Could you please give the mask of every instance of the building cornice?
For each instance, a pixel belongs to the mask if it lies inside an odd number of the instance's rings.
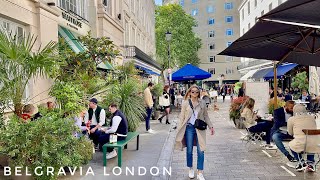
[[[47,5],[47,4],[40,1],[33,0],[31,1],[35,2],[37,8],[40,8],[45,10],[58,17],[59,16],[61,15],[61,10],[55,6],[52,7]]]

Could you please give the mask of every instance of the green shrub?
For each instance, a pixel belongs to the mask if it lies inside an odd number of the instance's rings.
[[[0,141],[2,145],[1,153],[9,155],[10,166],[28,167],[29,171],[34,173],[34,169],[39,166],[43,168],[43,176],[33,176],[37,180],[42,180],[57,179],[57,175],[59,168],[68,166],[71,167],[77,167],[87,163],[92,159],[93,153],[93,144],[84,137],[80,138],[76,138],[73,133],[79,130],[74,124],[74,121],[69,119],[61,118],[60,114],[55,114],[53,113],[48,116],[43,117],[35,121],[29,121],[25,122],[16,116],[13,116],[7,126],[0,130]],[[46,176],[46,167],[53,167],[55,171],[55,176]]]

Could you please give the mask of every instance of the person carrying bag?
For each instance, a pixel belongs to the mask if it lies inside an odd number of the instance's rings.
[[[197,146],[197,179],[201,180],[205,180],[203,174],[204,156],[204,152],[206,149],[206,132],[205,130],[209,128],[211,132],[211,135],[214,135],[214,131],[212,123],[209,118],[206,105],[204,101],[200,99],[200,89],[194,85],[188,90],[184,99],[185,100],[182,104],[181,112],[180,117],[178,124],[175,147],[180,150],[187,146],[186,160],[187,158],[187,166],[189,169],[189,178],[195,178],[195,173],[193,169],[193,146]]]

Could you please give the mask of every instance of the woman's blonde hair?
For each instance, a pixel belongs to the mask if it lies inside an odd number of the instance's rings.
[[[251,98],[247,99],[247,100],[245,104],[245,108],[246,107],[250,109],[253,109],[255,102],[256,101],[252,98]]]
[[[187,91],[185,96],[184,99],[185,100],[189,99],[191,95],[191,91],[193,88],[197,88],[198,92],[199,90],[198,97],[199,99],[200,97],[200,88],[198,86],[194,85],[192,85]]]

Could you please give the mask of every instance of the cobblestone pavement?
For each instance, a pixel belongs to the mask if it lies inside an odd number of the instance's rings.
[[[234,180],[239,179],[266,180],[296,180],[305,179],[320,180],[320,175],[317,173],[311,173],[295,172],[295,170],[287,166],[286,165],[286,160],[280,151],[270,150],[263,152],[259,145],[249,147],[245,145],[245,142],[242,143],[240,139],[243,135],[244,131],[235,128],[229,120],[228,115],[228,111],[230,103],[228,99],[225,103],[219,102],[218,103],[220,110],[217,112],[210,111],[209,114],[214,125],[216,133],[214,136],[207,134],[207,150],[205,153],[205,158],[204,175],[208,180],[225,179],[230,179]],[[170,179],[175,180],[183,180],[188,179],[188,170],[186,166],[185,151],[174,150],[172,161],[172,175]],[[196,168],[196,148],[194,148],[194,168]]]

